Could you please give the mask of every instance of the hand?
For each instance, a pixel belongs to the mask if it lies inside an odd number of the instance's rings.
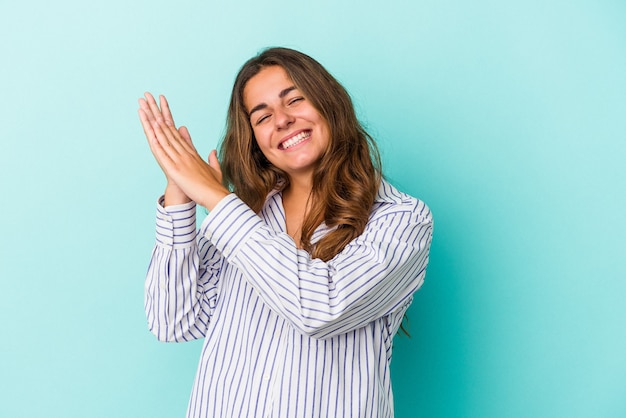
[[[145,94],[146,99],[139,99],[140,110],[139,114],[144,130],[144,132],[149,142],[156,140],[156,136],[150,122],[146,123],[146,120],[151,121],[156,119],[156,115],[161,115],[165,121],[173,126],[175,126],[167,101],[164,96],[160,96],[161,110],[150,93]],[[180,204],[189,202],[191,199],[184,194],[184,193],[166,173],[167,185],[165,192],[165,206]],[[182,126],[178,130],[185,140],[191,143],[191,138],[186,127]]]
[[[168,202],[168,192],[178,200],[183,196],[194,201],[210,210],[224,197],[229,194],[228,190],[221,185],[222,176],[215,150],[209,155],[209,164],[200,157],[192,143],[188,130],[184,127],[176,129],[168,104],[164,96],[160,96],[161,109],[150,93],[145,93],[145,99],[139,99],[140,108],[138,113],[152,152],[168,180],[168,188],[166,192],[166,205],[180,203],[182,202]],[[178,190],[182,194],[177,194]]]

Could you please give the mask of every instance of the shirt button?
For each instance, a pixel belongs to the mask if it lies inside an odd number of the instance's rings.
[[[270,376],[269,374],[265,374],[263,377],[263,380],[267,382],[268,381],[270,380]]]

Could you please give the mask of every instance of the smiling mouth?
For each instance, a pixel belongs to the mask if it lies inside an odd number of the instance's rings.
[[[295,146],[307,139],[311,137],[311,131],[304,131],[294,136],[279,144],[279,149],[286,150]]]

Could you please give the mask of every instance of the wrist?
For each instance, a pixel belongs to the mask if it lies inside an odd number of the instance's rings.
[[[164,195],[164,206],[172,206],[191,202],[191,200],[179,187],[174,184],[168,183]]]
[[[224,188],[212,191],[211,195],[207,195],[207,199],[200,204],[210,211],[224,198],[230,194],[228,190]]]

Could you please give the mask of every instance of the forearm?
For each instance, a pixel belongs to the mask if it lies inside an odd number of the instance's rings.
[[[432,226],[429,218],[418,219],[412,210],[398,210],[393,221],[387,216],[367,228],[363,235],[351,243],[336,257],[328,262],[312,258],[306,251],[298,249],[288,235],[271,229],[236,197],[226,199],[207,218],[199,231],[204,237],[214,243],[228,263],[236,266],[269,307],[303,333],[316,337],[325,337],[360,327],[403,306],[422,282],[426,268]]]
[[[189,204],[165,208],[159,205],[157,211],[156,244],[153,251],[145,282],[145,308],[150,330],[162,341],[182,341],[202,337],[208,321],[206,314],[209,310],[202,309],[202,305],[205,301],[207,290],[210,286],[208,278],[210,276],[200,261],[196,239],[195,204]]]
[[[169,250],[159,246],[155,246],[150,266],[147,273],[145,285],[145,309],[150,331],[161,341],[176,342],[202,338],[209,318],[203,318],[201,303],[202,299],[202,290],[198,285],[197,257],[193,255],[192,250],[188,249]]]

